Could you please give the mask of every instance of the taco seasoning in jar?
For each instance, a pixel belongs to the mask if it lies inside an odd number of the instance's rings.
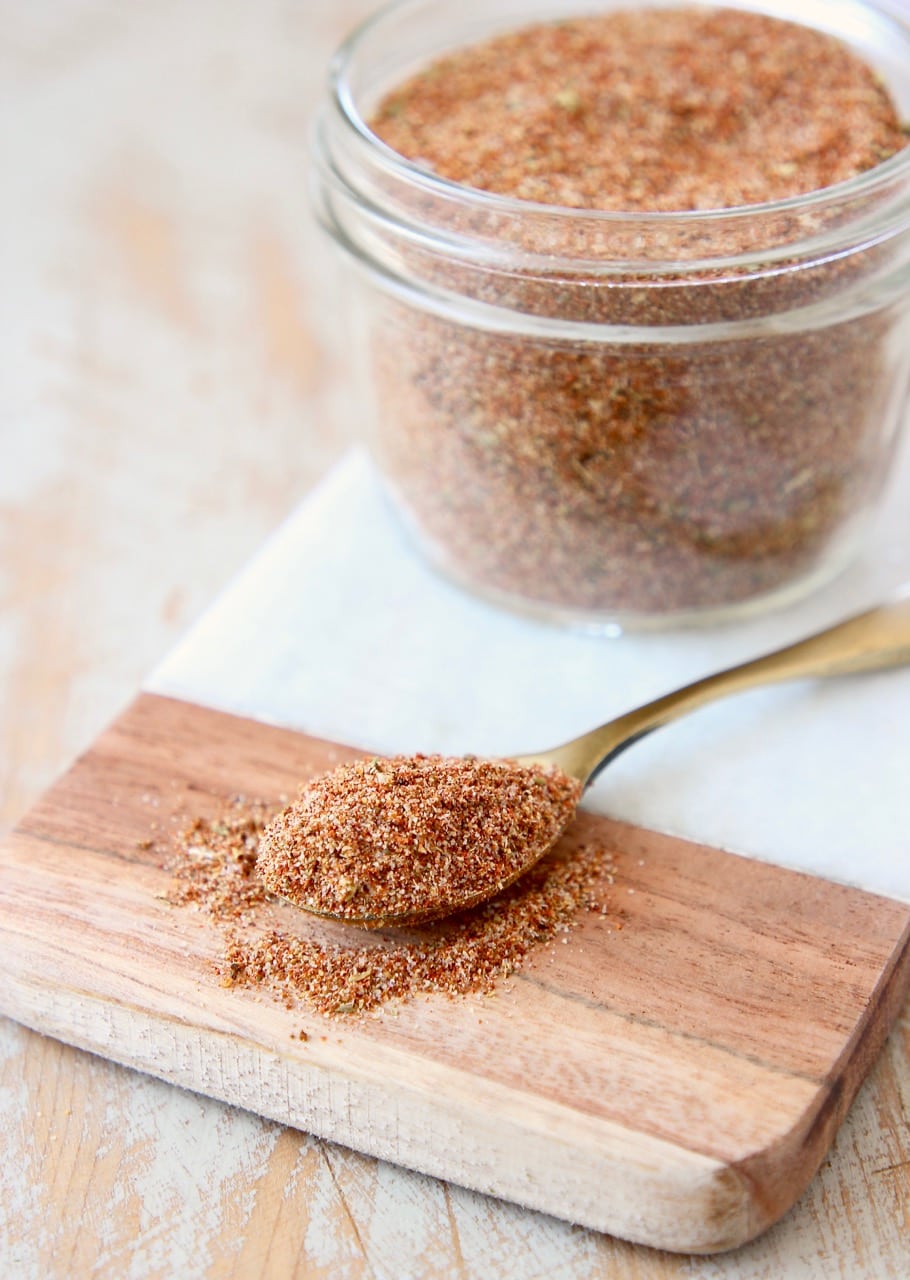
[[[810,24],[818,6],[790,4],[783,19],[745,8],[598,7],[524,23],[516,0],[469,0],[456,8],[431,0],[405,0],[363,27],[339,54],[317,138],[317,199],[322,223],[360,267],[373,453],[396,506],[427,556],[448,575],[497,602],[563,620],[640,626],[714,620],[789,599],[833,575],[854,553],[886,482],[903,411],[910,358],[907,267],[910,256],[910,152],[902,114],[910,101],[910,25],[888,7],[847,1],[830,14],[831,31]],[[867,34],[862,49],[846,39],[855,30]]]

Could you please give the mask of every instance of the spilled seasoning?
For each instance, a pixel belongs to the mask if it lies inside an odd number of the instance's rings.
[[[293,1008],[303,1005],[327,1017],[372,1012],[391,1001],[405,1001],[433,993],[453,997],[489,992],[559,936],[565,937],[586,911],[607,915],[606,895],[613,880],[614,853],[599,842],[562,842],[527,874],[490,902],[434,924],[402,931],[365,931],[349,925],[324,922],[270,896],[256,866],[262,833],[275,812],[263,803],[235,798],[215,819],[196,817],[175,837],[170,863],[173,879],[168,899],[175,906],[203,911],[220,931],[222,946],[216,968],[223,986],[257,989]]]

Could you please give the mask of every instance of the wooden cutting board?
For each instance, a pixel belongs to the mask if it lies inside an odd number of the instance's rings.
[[[428,998],[368,1018],[322,1019],[304,1006],[290,1010],[251,989],[221,987],[215,968],[222,936],[205,915],[167,903],[171,875],[151,839],[193,815],[213,814],[236,791],[271,802],[355,750],[156,695],[144,693],[52,789],[0,848],[0,938],[6,974],[0,986],[0,1010],[26,1025],[140,1070],[389,1160],[640,1242],[675,1250],[710,1252],[734,1246],[761,1232],[793,1203],[819,1166],[910,985],[910,905],[582,813],[566,840],[605,840],[616,854],[606,917],[586,912],[566,945],[543,951],[491,998]]]

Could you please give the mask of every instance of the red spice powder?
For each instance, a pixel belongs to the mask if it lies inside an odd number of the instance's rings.
[[[514,269],[489,269],[476,209],[437,209],[417,187],[413,214],[478,244],[478,261],[407,244],[401,255],[417,281],[516,316],[516,332],[378,297],[371,360],[376,389],[374,452],[402,512],[435,564],[498,602],[637,619],[723,610],[776,594],[842,563],[881,488],[890,460],[906,370],[906,301],[854,303],[859,285],[888,276],[894,244],[868,245],[853,254],[761,267],[764,255],[823,232],[842,213],[786,209],[763,220],[610,223],[502,216],[497,235],[520,254]],[[877,74],[846,44],[820,31],[746,10],[630,9],[518,29],[440,57],[386,95],[369,123],[386,146],[461,185],[570,209],[640,213],[724,209],[796,196],[866,172],[907,146],[906,130]],[[528,315],[603,325],[603,340],[533,336],[517,322]],[[662,325],[687,327],[685,343],[648,336]],[[605,280],[586,265],[602,261],[629,267]],[[611,326],[634,326],[641,341],[613,341]],[[648,274],[653,262],[680,263],[679,276]],[[729,324],[722,337],[699,340],[699,327]],[[736,322],[768,319],[772,326],[738,330]],[[742,254],[748,265],[710,265]]]
[[[717,209],[777,200],[826,187],[872,168],[908,143],[888,92],[871,68],[842,41],[813,28],[748,11],[684,7],[617,11],[520,28],[438,59],[386,96],[370,125],[390,148],[455,182],[504,195],[571,208],[658,211]]]
[[[324,1016],[363,1014],[389,1003],[434,994],[456,997],[491,991],[558,936],[564,937],[585,912],[607,913],[606,896],[614,874],[614,853],[599,843],[561,843],[519,881],[486,904],[434,924],[411,930],[367,932],[349,925],[324,922],[269,895],[256,866],[260,837],[271,814],[265,805],[236,799],[215,819],[195,818],[176,838],[170,864],[174,880],[167,898],[175,906],[203,911],[219,930],[223,947],[216,967],[222,985],[260,990],[291,1008],[303,1005]]]
[[[574,816],[583,786],[555,767],[532,767],[505,760],[417,755],[350,762],[313,780],[265,830],[259,853],[258,870],[268,889],[302,908],[363,924],[429,920],[488,898],[513,881],[529,861],[549,849]]]

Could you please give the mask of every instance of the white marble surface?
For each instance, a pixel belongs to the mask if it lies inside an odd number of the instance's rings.
[[[879,600],[910,578],[910,456],[903,461],[864,557],[836,583],[797,606],[731,627],[610,638],[575,633],[497,611],[441,580],[407,546],[363,454],[353,453],[298,510],[148,681],[146,688],[385,753],[417,750],[512,755],[555,744],[681,683],[786,643]],[[634,822],[910,900],[910,673],[908,669],[831,680],[803,681],[733,697],[661,730],[632,748],[601,774],[586,796],[585,805]]]

